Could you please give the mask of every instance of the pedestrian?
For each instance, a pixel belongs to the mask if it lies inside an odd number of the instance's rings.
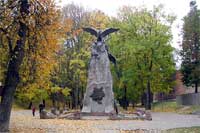
[[[35,110],[36,110],[35,106],[32,106],[32,113],[34,117],[35,115]]]
[[[39,113],[41,113],[41,112],[44,108],[44,107],[43,103],[40,103],[39,106]]]

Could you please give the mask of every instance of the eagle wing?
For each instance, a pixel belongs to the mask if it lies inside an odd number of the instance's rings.
[[[101,36],[102,38],[105,37],[111,33],[118,31],[120,29],[113,28],[109,28],[105,30],[101,33]]]
[[[108,53],[108,57],[111,62],[116,65],[116,59],[112,54]]]
[[[96,36],[97,38],[97,33],[96,29],[92,28],[83,28],[83,30],[91,34],[92,35]]]

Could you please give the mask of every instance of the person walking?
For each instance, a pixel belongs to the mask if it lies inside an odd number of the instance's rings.
[[[39,105],[39,113],[41,113],[44,108],[45,108],[43,103],[41,102]]]
[[[35,115],[35,110],[36,110],[35,106],[32,106],[32,112],[33,118]]]

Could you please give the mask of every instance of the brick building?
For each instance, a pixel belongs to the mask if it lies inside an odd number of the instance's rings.
[[[185,94],[188,89],[186,89],[186,88],[183,84],[182,80],[180,79],[182,79],[182,75],[180,71],[176,71],[176,72],[172,77],[172,79],[176,81],[176,84],[175,85],[169,93],[169,94],[160,93],[155,95],[154,98],[154,99],[158,101],[163,100],[176,99],[176,96],[179,95]]]

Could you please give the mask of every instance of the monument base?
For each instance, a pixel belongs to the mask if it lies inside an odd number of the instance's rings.
[[[151,113],[148,111],[143,114],[136,112],[135,112],[131,114],[119,113],[121,114],[111,113],[98,113],[100,112],[91,113],[75,112],[64,115],[59,117],[61,119],[79,120],[150,120],[151,122],[152,118]]]
[[[112,117],[116,115],[116,113],[110,113],[96,112],[89,113],[81,112],[80,116],[81,114],[81,119],[84,120],[108,120]]]

